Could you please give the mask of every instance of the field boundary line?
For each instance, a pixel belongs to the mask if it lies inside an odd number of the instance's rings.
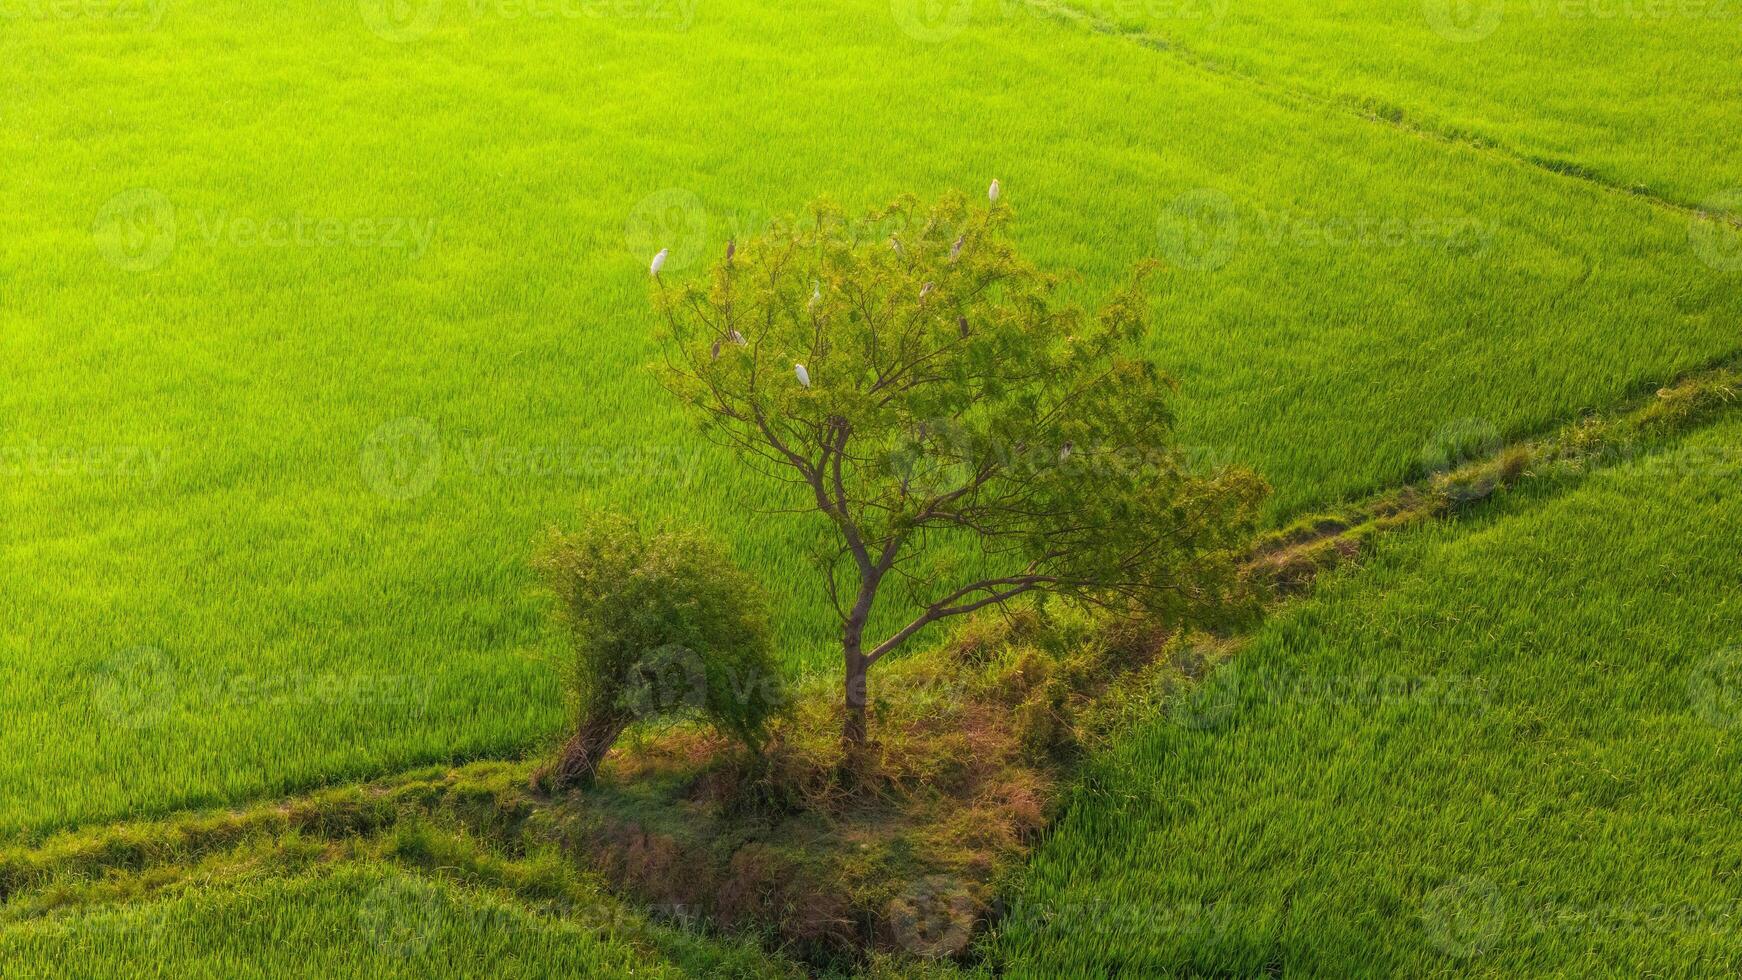
[[[1276,103],[1292,109],[1307,105],[1325,108],[1430,141],[1466,147],[1530,169],[1583,183],[1626,198],[1638,200],[1683,217],[1718,220],[1742,230],[1742,216],[1712,211],[1696,203],[1681,200],[1641,186],[1630,185],[1570,160],[1555,160],[1526,153],[1497,138],[1424,122],[1411,115],[1404,106],[1375,99],[1333,94],[1292,85],[1210,59],[1153,30],[1126,28],[1064,0],[1019,0],[1044,15],[1083,27],[1094,33],[1117,38],[1149,50],[1168,55],[1206,75],[1240,81]]]
[[[1691,434],[1742,408],[1742,351],[1736,351],[1683,374],[1653,392],[1624,399],[1606,412],[1590,412],[1570,421],[1493,446],[1484,456],[1467,458],[1425,477],[1373,493],[1351,503],[1305,516],[1285,527],[1261,536],[1247,554],[1247,571],[1267,582],[1280,600],[1307,592],[1318,575],[1363,553],[1372,535],[1454,516],[1512,490],[1526,479],[1538,481],[1553,495],[1596,471],[1669,452]]]

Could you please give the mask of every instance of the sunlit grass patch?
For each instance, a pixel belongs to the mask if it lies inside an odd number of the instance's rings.
[[[1320,594],[1274,620],[1196,695],[1140,728],[1089,768],[1081,795],[1031,868],[996,946],[1015,976],[1097,976],[1109,971],[1366,975],[1538,975],[1677,966],[1694,973],[1722,971],[1740,955],[1725,870],[1742,857],[1729,774],[1735,770],[1742,607],[1732,589],[1740,560],[1730,543],[1742,514],[1742,426],[1730,421],[1673,447],[1595,475],[1560,497],[1521,493],[1471,519],[1382,541],[1367,566],[1335,577]]]

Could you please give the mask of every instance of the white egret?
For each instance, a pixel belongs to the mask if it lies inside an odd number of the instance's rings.
[[[922,300],[934,289],[934,283],[928,281],[923,285],[918,297]]]
[[[650,274],[656,277],[659,275],[667,260],[669,253],[669,249],[662,248],[653,258],[650,265]]]
[[[808,302],[808,308],[814,309],[821,301],[820,284],[813,280],[813,292]]]
[[[747,341],[743,335],[736,329],[732,329],[729,334],[729,339],[734,343],[740,346],[747,346]]]
[[[1073,449],[1073,445],[1070,441],[1066,441],[1061,447],[1058,458],[1061,463],[1065,462],[1071,456]]]
[[[950,260],[953,261],[958,257],[963,247],[964,241],[964,237],[958,237],[953,244],[950,253]]]
[[[811,383],[808,371],[802,363],[797,363],[795,366],[795,374],[802,387],[809,388]]]
[[[999,180],[995,178],[992,181],[988,189],[988,198],[993,204],[998,201],[1001,194],[1001,185]]]

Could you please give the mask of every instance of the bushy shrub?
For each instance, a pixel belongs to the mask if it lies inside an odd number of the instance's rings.
[[[769,721],[784,699],[773,657],[768,599],[758,582],[732,562],[721,547],[695,531],[661,530],[648,535],[621,515],[594,514],[574,532],[550,531],[533,562],[556,600],[556,614],[567,639],[566,681],[577,725],[558,759],[543,775],[557,788],[591,783],[603,758],[621,733],[636,721],[698,717],[755,750],[760,748]]]

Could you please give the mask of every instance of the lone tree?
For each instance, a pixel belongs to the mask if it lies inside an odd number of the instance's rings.
[[[704,430],[768,477],[796,485],[801,508],[818,510],[834,527],[818,565],[840,621],[845,683],[843,741],[851,749],[866,741],[867,669],[930,624],[1036,593],[1196,622],[1236,606],[1242,587],[1234,550],[1247,539],[1267,487],[1247,470],[1196,473],[1173,437],[1172,380],[1134,350],[1147,328],[1142,271],[1094,317],[1059,299],[1057,281],[1020,257],[1005,233],[1010,214],[993,189],[990,206],[971,206],[957,195],[925,208],[909,197],[857,221],[826,202],[740,246],[730,245],[706,284],[667,285],[654,264],[654,302],[664,322],[662,383],[701,420]],[[886,636],[866,637],[881,594],[893,583],[904,601]]]

